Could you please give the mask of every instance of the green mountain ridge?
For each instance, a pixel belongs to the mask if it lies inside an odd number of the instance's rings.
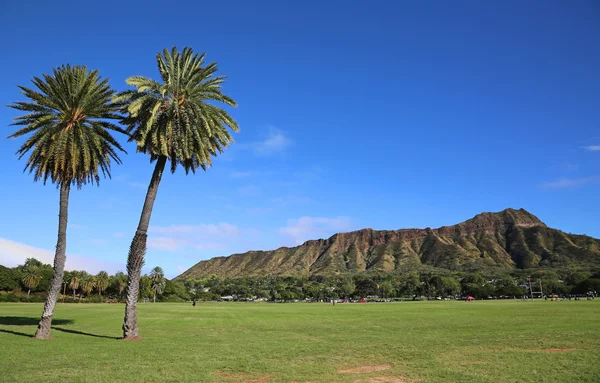
[[[482,213],[462,223],[438,228],[387,230],[362,229],[357,231],[335,234],[327,239],[310,240],[297,247],[284,247],[268,251],[254,251],[201,261],[180,275],[176,279],[196,278],[214,274],[224,277],[236,277],[278,275],[313,275],[370,272],[395,272],[408,266],[425,265],[456,270],[491,267],[509,269],[545,266],[556,267],[579,265],[600,265],[600,240],[584,235],[567,234],[559,230],[548,227],[534,215],[523,209],[516,210],[510,208],[496,213]]]

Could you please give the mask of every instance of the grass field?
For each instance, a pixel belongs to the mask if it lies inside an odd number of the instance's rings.
[[[198,304],[194,309],[191,304],[147,303],[138,305],[142,341],[130,342],[118,341],[124,306],[115,304],[58,304],[52,339],[45,341],[32,339],[42,304],[0,304],[0,382],[357,382],[389,383],[416,382],[600,382],[600,301],[540,302],[507,301],[465,302],[420,302],[377,304],[304,304],[216,303]]]

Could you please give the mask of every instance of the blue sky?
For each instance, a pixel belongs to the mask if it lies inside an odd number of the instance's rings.
[[[146,268],[161,264],[170,278],[202,259],[254,249],[271,249],[358,228],[391,229],[448,225],[460,222],[480,212],[525,207],[553,228],[600,237],[600,168],[600,6],[594,1],[461,1],[455,2],[383,1],[363,2],[335,1],[256,1],[197,2],[169,7],[155,1],[87,3],[3,0],[0,4],[0,26],[3,74],[0,78],[0,104],[21,100],[16,84],[29,85],[30,79],[63,63],[82,64],[99,69],[117,90],[126,89],[125,79],[133,74],[158,78],[154,55],[164,47],[189,46],[219,63],[221,73],[229,77],[223,91],[238,101],[239,107],[230,111],[242,127],[234,145],[208,171],[186,176],[182,170],[163,178],[152,218]],[[153,166],[129,143],[123,165],[113,168],[113,179],[71,193],[68,239],[69,268],[124,270],[128,247],[137,222]],[[24,140],[0,140],[0,212],[0,263],[11,265],[31,255],[50,260],[56,242],[58,191],[51,185],[36,184],[13,154]],[[5,138],[14,129],[9,125],[16,112],[3,106],[0,113]]]

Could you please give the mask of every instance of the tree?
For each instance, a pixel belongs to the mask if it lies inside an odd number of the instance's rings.
[[[356,289],[356,286],[353,281],[352,278],[347,278],[342,284],[340,288],[340,291],[343,296],[347,299],[353,294]]]
[[[100,297],[104,291],[105,291],[109,284],[109,276],[107,272],[105,271],[101,271],[96,275],[95,279],[96,281],[96,285],[95,285],[98,290]]]
[[[157,266],[151,270],[150,276],[151,282],[151,288],[153,292],[153,302],[156,302],[156,298],[157,294],[161,294],[164,290],[165,286],[165,282],[164,273],[161,267]]]
[[[0,265],[0,291],[11,291],[20,288],[20,283],[19,283],[22,279],[22,272],[17,268],[8,268]]]
[[[125,290],[127,283],[127,277],[123,272],[119,271],[114,275],[113,280],[114,285],[115,288],[118,292],[119,297],[121,297],[124,290]]]
[[[186,174],[199,168],[205,169],[211,165],[211,157],[221,153],[233,140],[227,128],[238,131],[238,125],[225,111],[209,102],[217,102],[236,107],[235,101],[221,93],[221,85],[226,78],[222,76],[214,76],[218,69],[216,63],[205,64],[203,55],[196,54],[189,48],[185,48],[180,53],[174,46],[170,53],[167,49],[157,55],[157,61],[162,83],[142,76],[135,76],[127,79],[127,83],[137,89],[121,93],[115,100],[123,105],[123,110],[126,114],[124,121],[132,138],[137,144],[137,151],[150,155],[150,160],[156,163],[148,188],[139,222],[129,250],[127,265],[128,280],[125,313],[123,328],[124,338],[138,338],[137,312],[136,308],[142,266],[146,249],[147,233],[154,203],[165,166],[169,159],[171,172],[175,172],[178,164],[185,168]]]
[[[86,273],[81,279],[81,288],[84,293],[89,296],[89,295],[96,286],[96,278],[93,276]]]
[[[380,287],[381,291],[382,298],[393,298],[395,295],[395,290],[393,285],[391,281],[387,280],[382,282]]]
[[[31,290],[36,288],[40,282],[42,278],[41,271],[41,267],[34,265],[24,268],[23,274],[22,281],[24,285],[28,290],[27,296],[29,297]]]
[[[80,284],[81,280],[81,273],[77,271],[72,271],[71,276],[69,283],[69,287],[73,292],[73,297],[75,300],[76,294],[76,290],[79,289]]]
[[[110,102],[115,92],[109,87],[107,79],[102,79],[96,70],[89,71],[85,66],[74,66],[66,65],[54,69],[51,75],[44,74],[42,78],[34,77],[32,81],[37,90],[20,86],[21,92],[29,101],[23,102],[16,102],[8,106],[26,113],[15,118],[13,125],[22,127],[8,138],[15,138],[32,133],[17,152],[20,158],[30,153],[25,169],[34,174],[34,181],[42,180],[44,184],[49,180],[60,188],[59,218],[58,235],[54,261],[54,272],[41,318],[35,338],[49,338],[51,323],[56,303],[63,279],[64,267],[66,259],[66,234],[68,218],[68,202],[71,184],[79,188],[86,183],[99,183],[100,174],[110,177],[111,160],[120,163],[117,150],[124,151],[120,145],[111,135],[110,131],[124,132],[109,120],[120,118],[117,105]]]

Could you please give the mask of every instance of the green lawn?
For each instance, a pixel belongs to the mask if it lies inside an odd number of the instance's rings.
[[[126,342],[118,340],[124,307],[116,304],[58,304],[52,339],[44,342],[32,339],[42,304],[0,304],[0,382],[352,382],[395,383],[404,382],[600,382],[600,300],[588,301],[553,302],[540,300],[535,302],[507,301],[473,302],[420,302],[377,304],[304,304],[228,303],[190,304],[150,303],[138,304],[142,341]]]

